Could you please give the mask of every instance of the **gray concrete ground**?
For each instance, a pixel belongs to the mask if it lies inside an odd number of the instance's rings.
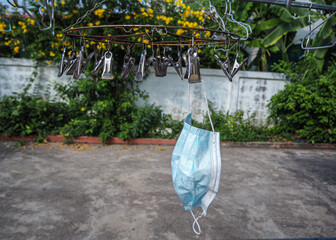
[[[217,196],[209,208],[208,215],[200,220],[203,233],[198,237],[191,231],[192,218],[189,212],[184,210],[174,190],[171,179],[170,160],[173,146],[82,145],[67,146],[60,143],[44,144],[29,144],[22,147],[14,147],[12,142],[0,142],[0,239],[31,240],[43,239],[72,240],[147,239],[219,239],[329,237],[336,237],[336,151],[306,150],[244,149],[222,149],[222,171],[220,188]]]

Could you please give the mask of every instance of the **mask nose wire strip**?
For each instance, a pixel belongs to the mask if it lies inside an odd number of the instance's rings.
[[[207,96],[203,80],[201,80],[202,85],[204,94],[205,101],[207,109],[207,111],[209,119],[211,126],[213,132],[215,132],[211,117],[209,108],[207,98]]]
[[[201,228],[198,222],[198,219],[202,217],[204,213],[203,212],[200,216],[199,215],[196,219],[195,216],[192,211],[191,209],[190,211],[194,220],[192,227],[195,234],[200,235],[201,233]],[[196,231],[195,227],[195,223],[197,225],[198,231]]]

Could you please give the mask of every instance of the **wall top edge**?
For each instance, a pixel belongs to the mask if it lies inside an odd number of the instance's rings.
[[[246,71],[240,71],[235,78],[259,78],[266,79],[281,80],[285,80],[285,78],[284,74],[276,73],[272,72],[268,72]],[[20,58],[4,58],[0,57],[0,66],[15,66],[30,67],[34,67],[36,66],[36,62],[30,59]],[[206,76],[215,76],[222,77],[226,78],[226,77],[221,69],[212,69],[202,68],[201,71],[201,75]],[[171,67],[167,69],[167,74],[176,74],[175,68]],[[46,67],[57,67],[56,63],[50,65],[46,65]],[[151,69],[151,72],[153,72],[153,69]],[[184,70],[185,72],[185,67]]]

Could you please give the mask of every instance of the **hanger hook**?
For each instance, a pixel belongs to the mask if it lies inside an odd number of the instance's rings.
[[[289,9],[291,7],[292,1],[293,0],[287,0],[286,4],[286,8]]]

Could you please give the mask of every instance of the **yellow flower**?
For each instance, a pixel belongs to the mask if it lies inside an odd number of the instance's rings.
[[[45,56],[45,53],[43,51],[39,50],[39,53],[43,56]],[[69,55],[70,57],[70,54]]]
[[[51,63],[51,61],[48,61],[47,64],[50,65]]]
[[[94,123],[95,122],[98,120],[94,119]]]
[[[72,17],[74,15],[72,14],[68,14],[70,15],[65,15],[64,18],[67,19]]]
[[[54,7],[58,6],[57,5],[56,1],[55,3],[54,1]]]
[[[4,13],[9,14],[9,11],[7,10],[4,11],[6,12]]]
[[[41,12],[44,12],[46,10],[43,8],[41,8]]]
[[[83,107],[82,106],[81,111],[85,111],[85,108]]]
[[[131,19],[132,18],[128,15],[126,15],[125,18],[127,20]]]
[[[88,26],[93,26],[93,23],[88,23]]]
[[[63,5],[66,3],[64,2],[66,1],[62,0],[61,3]]]
[[[73,10],[71,11],[75,14],[78,13],[78,10]]]
[[[55,52],[54,54],[51,50],[50,52],[50,56],[53,57],[55,56]]]
[[[147,48],[151,48],[151,44],[150,46],[148,43]]]
[[[15,53],[19,53],[19,46],[15,46],[17,47],[14,47],[14,51]]]
[[[146,11],[150,14],[153,14],[153,9],[150,8]]]
[[[100,24],[100,21],[96,21],[95,24],[98,25]]]
[[[4,23],[0,23],[0,31],[5,31],[5,29],[7,25]]]
[[[105,10],[106,9],[98,9],[94,11],[94,14],[100,17],[101,19],[103,17]]]

